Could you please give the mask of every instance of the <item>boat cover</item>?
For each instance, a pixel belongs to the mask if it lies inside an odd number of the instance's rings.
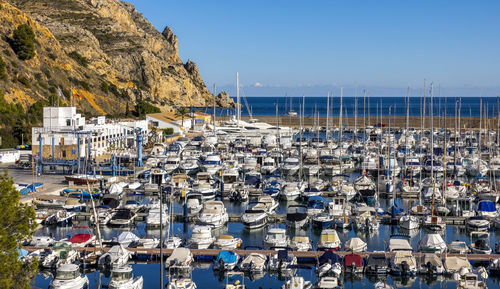
[[[138,241],[139,239],[134,233],[130,232],[122,232],[117,238],[117,242],[121,244],[124,243],[129,243]]]
[[[431,253],[425,253],[422,262],[422,264],[427,264],[429,263],[434,266],[443,266],[443,263],[440,257],[435,254]]]
[[[359,249],[364,247],[368,244],[361,239],[357,237],[356,237],[349,239],[345,244],[345,250],[348,251]]]
[[[487,212],[496,212],[496,207],[494,202],[490,201],[480,201],[478,205],[478,211]]]
[[[221,258],[224,262],[225,263],[234,263],[237,261],[236,254],[235,252],[229,251],[220,251],[217,257],[216,262],[220,262]]]
[[[426,234],[422,239],[419,244],[421,248],[437,248],[441,249],[446,248],[446,244],[442,237],[438,234]]]
[[[472,269],[472,267],[468,260],[464,257],[453,256],[449,256],[445,259],[444,263],[445,269],[450,272],[454,272],[459,270],[462,268],[466,268],[470,270]]]
[[[340,242],[340,240],[336,231],[333,231],[329,232],[321,234],[320,241],[323,242]]]
[[[320,265],[327,263],[333,264],[338,263],[340,263],[341,259],[341,257],[331,251],[325,251],[320,257],[318,261]]]
[[[363,260],[361,256],[357,254],[349,254],[344,256],[344,265],[347,266],[351,266],[354,264],[355,267],[363,267]]]

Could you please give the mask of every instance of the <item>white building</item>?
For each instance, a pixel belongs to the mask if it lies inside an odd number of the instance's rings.
[[[32,127],[32,146],[33,154],[39,154],[40,136],[42,141],[43,153],[43,158],[53,157],[57,159],[75,159],[77,156],[78,141],[80,141],[80,157],[86,157],[88,153],[88,143],[90,140],[91,157],[101,156],[112,152],[115,153],[129,149],[135,150],[136,129],[140,129],[144,134],[144,143],[147,139],[148,128],[146,120],[121,122],[113,121],[107,121],[103,115],[93,119],[91,123],[85,123],[85,118],[78,114],[75,107],[45,107],[43,111],[43,127]]]
[[[147,122],[150,127],[154,127],[158,129],[163,129],[172,128],[174,133],[182,133],[187,131],[193,128],[196,130],[201,130],[205,128],[206,124],[210,122],[211,115],[198,112],[193,113],[193,117],[189,116],[185,116],[184,119],[174,113],[163,112],[161,113],[148,114],[146,117]]]

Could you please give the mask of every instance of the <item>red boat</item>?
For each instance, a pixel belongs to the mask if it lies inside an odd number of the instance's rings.
[[[75,234],[73,234],[71,238],[68,241],[75,247],[84,247],[94,242],[96,238],[96,236],[90,233],[90,230],[85,226],[76,226],[72,228],[75,229]]]
[[[104,178],[103,177],[99,175],[93,176],[95,175],[85,175],[81,174],[79,175],[73,175],[65,176],[66,181],[71,182],[78,185],[91,184],[96,183],[100,180]]]

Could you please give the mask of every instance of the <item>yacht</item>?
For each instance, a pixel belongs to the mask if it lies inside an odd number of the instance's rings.
[[[131,252],[124,248],[120,245],[116,245],[112,247],[98,259],[98,266],[102,268],[112,268],[125,266],[131,258],[132,256]]]
[[[321,232],[320,240],[317,245],[317,250],[330,251],[336,251],[340,249],[341,243],[341,242],[337,233],[336,230],[332,229],[326,229]]]
[[[195,225],[192,230],[192,233],[190,241],[189,239],[190,248],[195,249],[207,249],[215,242],[215,238],[212,235],[212,228],[209,226],[205,226]]]
[[[399,223],[400,227],[408,231],[418,229],[420,226],[420,219],[417,217],[413,215],[404,215],[399,218]]]
[[[219,155],[215,154],[210,154],[212,155],[208,155],[202,163],[202,169],[206,172],[212,175],[216,174],[222,167],[221,164],[221,159]]]
[[[270,175],[274,174],[277,169],[277,167],[274,159],[270,157],[265,157],[263,163],[261,167],[261,173],[264,175]]]
[[[282,172],[284,176],[291,176],[296,174],[300,168],[299,161],[297,158],[292,157],[290,158],[285,159],[281,168],[281,172]]]
[[[282,228],[270,228],[268,232],[264,239],[264,245],[266,249],[271,249],[275,247],[287,247],[289,244],[289,238],[286,234],[286,230]]]
[[[172,252],[170,256],[166,259],[165,264],[165,268],[168,269],[180,271],[190,271],[194,262],[193,254],[191,253],[190,249],[186,248],[175,248]]]
[[[261,228],[267,224],[267,219],[268,215],[263,209],[257,208],[254,207],[246,210],[242,216],[241,219],[242,222],[245,227],[251,229]]]
[[[258,253],[251,253],[245,257],[242,261],[240,265],[241,270],[245,272],[254,273],[260,273],[264,272],[267,268],[266,269],[267,262],[267,258],[265,255]]]
[[[230,235],[220,235],[215,242],[215,248],[221,250],[235,250],[240,247],[242,243],[242,239],[240,238],[235,238],[234,236]]]
[[[309,237],[305,236],[294,236],[290,242],[290,248],[294,251],[308,251],[312,250],[312,246]]]
[[[215,228],[223,227],[228,221],[228,214],[224,205],[222,201],[210,201],[203,203],[203,207],[197,218],[198,223],[211,226]]]
[[[158,208],[154,208],[150,209],[150,210],[147,217],[146,218],[146,227],[150,228],[159,227],[161,223],[164,226],[168,224],[168,219],[169,217],[166,211],[167,210],[162,210],[161,212],[159,206]]]
[[[308,219],[307,208],[306,206],[298,205],[290,205],[287,209],[287,213],[285,222],[286,222],[287,227],[296,228],[301,228],[308,224]]]
[[[132,269],[129,265],[125,267],[112,268],[111,273],[111,279],[108,284],[108,288],[113,289],[143,289],[143,276],[134,276]]]
[[[56,271],[55,278],[51,282],[49,286],[50,289],[67,289],[65,288],[79,289],[88,288],[89,284],[89,281],[86,275],[80,273],[80,269],[78,265],[74,264],[65,264],[58,267]]]
[[[286,183],[282,188],[280,192],[280,197],[285,200],[288,201],[292,201],[297,199],[301,196],[301,192],[297,183]]]
[[[131,226],[137,216],[133,211],[129,209],[121,208],[122,209],[117,209],[113,214],[111,218],[108,223],[109,225],[114,226],[124,227]]]

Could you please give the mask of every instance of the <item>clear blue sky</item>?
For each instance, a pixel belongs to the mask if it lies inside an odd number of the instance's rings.
[[[305,88],[315,91],[320,87],[338,86],[378,87],[383,95],[386,88],[422,87],[424,78],[460,94],[463,87],[478,92],[474,95],[498,95],[500,83],[500,1],[374,1],[290,1],[272,0],[260,1],[128,0],[161,32],[165,26],[170,26],[178,37],[180,56],[183,61],[190,59],[197,63],[203,79],[209,87],[215,82],[220,87],[234,87],[235,72],[239,71],[241,81],[247,88],[247,95],[284,93],[295,88]]]

